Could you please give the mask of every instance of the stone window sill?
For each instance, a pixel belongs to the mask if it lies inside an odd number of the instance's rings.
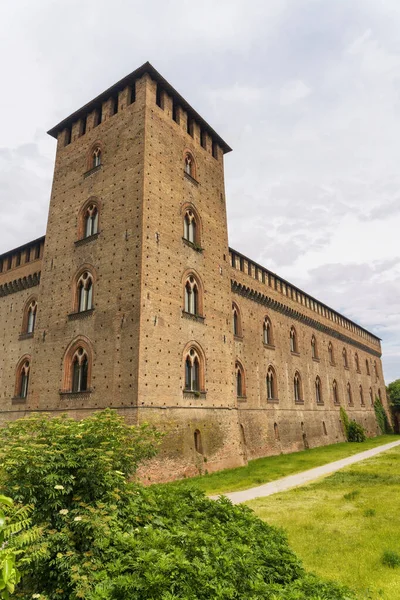
[[[94,234],[76,241],[74,242],[75,246],[79,246],[84,245],[93,241],[96,240],[99,235],[100,232],[98,232]]]
[[[83,174],[83,177],[86,178],[93,174],[93,173],[97,172],[101,169],[102,165],[97,165],[99,166],[94,167]]]
[[[62,389],[59,393],[61,397],[68,397],[74,399],[84,399],[88,397],[89,397],[93,390],[89,389],[87,390],[78,392],[70,391],[62,391]]]
[[[184,170],[184,175],[186,179],[187,179],[193,184],[197,186],[199,186],[199,182],[193,177],[185,171]]]
[[[320,358],[316,357],[312,357],[312,360],[315,362],[320,363]]]
[[[340,402],[334,402],[334,406],[340,406]]]
[[[245,395],[243,396],[237,396],[237,400],[243,402],[247,401],[247,396]]]
[[[29,332],[24,333],[21,333],[19,336],[19,340],[21,340],[30,339],[34,337],[34,332]]]
[[[207,392],[205,390],[201,391],[195,391],[191,390],[185,389],[184,388],[183,393],[184,398],[204,399],[206,398],[206,394]]]
[[[268,349],[275,350],[275,346],[271,344],[266,344],[268,343],[263,342],[263,346]]]
[[[316,406],[324,406],[324,401],[319,401],[315,403],[318,405]]]
[[[361,374],[361,370],[357,369],[356,372],[359,374]]]
[[[335,367],[336,365],[336,363],[331,361],[329,362],[330,366],[331,366]]]
[[[291,354],[294,356],[300,356],[300,353],[295,351],[291,351]]]
[[[295,400],[295,404],[298,405],[304,405],[304,400]]]
[[[16,396],[11,399],[11,401],[13,405],[18,404],[25,404],[27,398],[25,397]]]
[[[279,399],[277,398],[267,398],[268,405],[269,404],[279,404]]]
[[[182,237],[182,239],[185,244],[193,249],[198,252],[201,253],[203,252],[203,248],[197,244],[186,239],[187,238]]]
[[[344,368],[345,370],[349,370],[349,367],[345,365]]]
[[[205,317],[201,315],[189,313],[189,312],[182,310],[182,316],[185,318],[203,323],[205,319]]]
[[[243,341],[243,337],[242,335],[238,335],[234,334],[234,337],[235,341],[239,341],[241,342]]]
[[[77,320],[86,318],[90,317],[93,313],[95,309],[94,308],[84,311],[72,313],[68,315],[68,320]]]

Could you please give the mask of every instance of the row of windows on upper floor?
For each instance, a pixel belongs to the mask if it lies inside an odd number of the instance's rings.
[[[92,111],[93,115],[93,120],[92,127],[96,128],[102,123],[105,117],[111,117],[117,114],[120,108],[120,95],[117,91],[114,95],[109,98],[108,103],[103,103]],[[158,83],[156,89],[155,104],[164,111],[165,105],[166,93]],[[172,119],[179,125],[182,118],[182,109],[176,101],[172,98]],[[88,113],[77,122],[78,128],[77,137],[81,137],[86,134],[87,129]],[[188,114],[186,116],[186,130],[189,136],[194,137],[195,119]],[[134,103],[136,99],[136,86],[134,82],[127,91],[127,104],[129,105]],[[207,150],[207,140],[209,135],[204,128],[198,125],[200,133],[200,145]],[[218,160],[219,146],[215,140],[211,138],[211,153],[213,157]],[[64,141],[64,146],[70,145],[72,138],[72,126],[65,130]]]
[[[236,302],[232,303],[233,327],[233,332],[237,339],[243,340],[241,312]],[[274,347],[274,337],[271,319],[266,315],[263,324],[263,341],[266,346]],[[289,334],[290,352],[295,355],[299,354],[299,342],[297,333],[295,327],[291,326]],[[310,340],[311,355],[314,360],[318,361],[320,360],[316,336],[313,334]],[[331,365],[335,366],[335,353],[333,344],[329,341],[328,348],[328,358]],[[342,353],[343,366],[347,369],[349,368],[348,352],[344,346]],[[359,356],[355,351],[354,358],[355,365],[357,373],[361,373]],[[379,380],[379,375],[376,361],[374,361],[373,366],[375,377]],[[370,376],[370,369],[369,360],[365,358],[366,374]]]
[[[14,253],[12,253],[7,256],[0,259],[0,273],[16,268],[31,261],[39,259],[41,255],[41,245],[42,244],[38,243],[33,246],[29,246],[25,249]]]
[[[231,263],[232,267],[245,273],[286,297],[296,302],[338,325],[356,334],[374,344],[379,346],[379,339],[335,311],[327,307],[285,281],[280,279],[277,275],[271,272],[232,250],[230,250]]]

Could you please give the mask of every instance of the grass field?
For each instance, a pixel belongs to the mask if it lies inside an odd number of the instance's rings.
[[[316,483],[287,492],[247,503],[258,515],[269,523],[283,527],[288,534],[289,543],[303,561],[305,567],[326,578],[337,580],[355,590],[360,600],[400,600],[400,566],[393,568],[383,565],[381,559],[385,551],[395,551],[400,556],[400,448],[396,448],[383,454],[352,466]]]
[[[400,436],[384,435],[369,439],[363,443],[351,443],[345,442],[293,453],[280,455],[253,460],[246,466],[233,469],[229,469],[210,474],[174,482],[169,485],[185,485],[187,481],[209,494],[215,494],[246,489],[296,473],[303,471],[344,458],[371,448],[400,439]]]

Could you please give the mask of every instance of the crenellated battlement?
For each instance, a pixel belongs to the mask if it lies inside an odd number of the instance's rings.
[[[42,237],[0,255],[0,285],[16,280],[23,277],[27,274],[36,271],[40,271],[38,264],[42,259],[45,241],[45,236]],[[32,262],[33,264],[31,269]]]
[[[137,82],[147,75],[155,82],[154,95],[154,104],[169,112],[172,120],[185,129],[189,135],[199,143],[202,147],[210,152],[215,159],[219,159],[220,153],[224,154],[232,150],[217,133],[161,75],[150,63],[147,62],[92,100],[48,131],[48,134],[57,139],[61,148],[67,146],[94,129],[135,102],[137,97]]]

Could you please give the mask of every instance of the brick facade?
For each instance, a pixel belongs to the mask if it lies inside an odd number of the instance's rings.
[[[373,435],[378,431],[369,392],[385,399],[379,339],[228,246],[223,157],[231,148],[148,63],[49,131],[58,141],[46,237],[1,256],[0,291],[0,420],[4,422],[34,411],[67,412],[77,418],[107,406],[115,407],[132,423],[150,421],[166,433],[159,456],[142,473],[143,479],[162,480],[243,464],[249,459],[343,440],[338,403],[334,403],[332,387],[335,380],[339,403]],[[91,278],[93,293],[86,310],[81,310],[79,284],[86,276]],[[86,207],[99,211],[94,233],[85,237]],[[34,298],[38,308],[33,334],[26,331],[27,309]],[[29,363],[29,384],[27,394],[22,393],[20,365]],[[232,303],[237,307],[240,331],[233,333]],[[273,373],[273,397],[267,398],[266,373]],[[300,382],[300,396],[295,403],[293,385],[296,372]],[[185,228],[185,214],[193,218],[196,226],[190,234]],[[296,352],[290,350],[290,329],[296,330]],[[262,328],[266,317],[271,325],[267,342]],[[39,248],[27,263],[27,248]],[[242,388],[239,394],[236,374],[239,368]],[[77,367],[78,362],[87,356],[87,367]],[[319,399],[317,403],[315,383],[319,376]],[[342,352],[346,348],[348,367],[344,366]],[[311,345],[312,335],[316,344],[313,357]],[[331,342],[334,359],[327,347]]]

